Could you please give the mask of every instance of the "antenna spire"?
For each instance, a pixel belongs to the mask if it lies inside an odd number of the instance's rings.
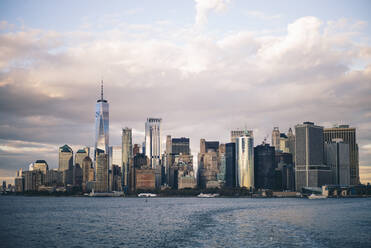
[[[103,100],[103,80],[101,80],[101,100]]]

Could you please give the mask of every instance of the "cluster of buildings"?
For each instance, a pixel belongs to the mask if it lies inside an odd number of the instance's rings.
[[[264,140],[262,144],[254,146],[253,130],[232,130],[230,134],[230,142],[224,144],[217,141],[200,140],[200,150],[197,157],[197,167],[194,167],[194,160],[190,147],[190,139],[185,137],[177,138],[166,135],[166,148],[162,151],[161,118],[147,118],[145,125],[145,141],[141,144],[133,144],[131,128],[122,128],[122,142],[120,146],[109,146],[109,105],[103,96],[103,81],[101,95],[96,104],[95,127],[95,148],[84,147],[74,153],[69,145],[60,146],[58,169],[50,169],[46,161],[38,160],[30,166],[28,171],[19,170],[15,179],[15,191],[20,192],[49,190],[53,191],[74,189],[83,192],[106,192],[115,191],[136,192],[140,190],[200,188],[246,188],[251,190],[268,189],[279,191],[301,191],[312,188],[319,188],[325,185],[359,185],[358,147],[356,141],[356,129],[344,124],[330,128],[318,126],[311,122],[296,125],[294,131],[290,128],[287,133],[281,133],[278,127],[273,128],[271,145]]]

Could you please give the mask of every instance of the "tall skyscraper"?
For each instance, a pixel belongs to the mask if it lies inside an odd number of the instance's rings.
[[[129,177],[130,167],[132,166],[133,160],[132,136],[132,129],[126,127],[122,129],[122,173],[123,181],[122,179],[123,188],[126,189],[129,185]]]
[[[244,136],[238,137],[236,140],[236,174],[237,186],[239,187],[254,188],[254,146],[253,131],[245,131]]]
[[[189,138],[182,137],[180,138],[173,138],[171,142],[171,153],[174,154],[178,154],[189,155],[190,153],[190,145],[189,147],[190,142]]]
[[[244,136],[245,132],[244,130],[232,130],[230,136],[230,140],[231,142],[236,143],[236,139],[239,137]]]
[[[279,150],[280,148],[280,132],[278,127],[274,127],[273,131],[272,132],[272,146],[274,146],[276,150]]]
[[[67,145],[65,143],[65,145],[59,148],[59,165],[58,170],[61,171],[72,170],[73,168],[73,152],[71,148]]]
[[[86,149],[80,149],[76,152],[75,157],[75,165],[80,165],[78,166],[82,167],[82,162],[85,157],[88,156],[88,153]]]
[[[264,144],[254,147],[254,174],[255,188],[260,189],[273,189],[275,185],[275,147],[271,146],[268,144]]]
[[[225,186],[228,187],[235,187],[236,185],[236,147],[234,142],[230,142],[232,143],[228,143],[225,145],[226,149],[225,155],[226,171],[226,179]]]
[[[150,162],[150,166],[153,168],[157,168],[160,164],[161,148],[161,119],[157,118],[147,118],[147,120],[145,124],[145,155],[149,158]]]
[[[323,185],[331,183],[331,171],[328,167],[324,166],[324,147],[323,126],[317,126],[312,122],[304,122],[303,124],[299,124],[295,126],[296,140],[296,154],[295,158],[296,170],[296,190],[301,191],[303,187],[320,187]]]
[[[102,79],[101,86],[101,98],[97,100],[96,106],[95,121],[95,149],[100,149],[104,151],[104,152],[108,154],[109,150],[109,105],[107,101],[103,97],[103,81]],[[95,151],[94,156],[96,155],[96,151]]]
[[[109,190],[109,176],[108,161],[108,157],[107,153],[103,152],[105,151],[98,148],[97,147],[96,154],[96,174],[95,191],[100,192],[108,192]]]
[[[359,161],[358,146],[356,140],[356,128],[349,127],[349,125],[341,125],[331,128],[325,128],[324,131],[324,138],[325,142],[332,142],[333,139],[338,139],[338,138],[342,139],[345,144],[349,144],[349,149],[350,171],[350,184],[353,185],[357,185],[359,182]]]
[[[295,136],[291,128],[290,127],[287,134],[288,140],[289,153],[293,154],[292,155],[293,161],[293,165],[295,162]]]
[[[331,143],[326,142],[325,145],[324,155],[326,165],[330,166],[332,173],[332,184],[343,185],[350,185],[350,163],[349,148],[349,144],[343,143],[342,139],[332,139]]]

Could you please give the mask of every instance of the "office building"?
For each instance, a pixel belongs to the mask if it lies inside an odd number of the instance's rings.
[[[108,155],[102,150],[98,148],[97,147],[96,154],[96,181],[94,190],[97,192],[108,192],[109,190],[109,178],[108,174],[109,170],[108,165]]]
[[[200,139],[200,152],[198,155],[198,184],[200,188],[211,188],[220,187],[219,183],[217,179],[217,175],[219,172],[218,164],[219,142],[217,141],[207,141],[204,139]]]
[[[236,139],[239,137],[244,136],[245,132],[244,130],[232,130],[230,136],[230,142],[235,143],[236,143]]]
[[[236,153],[235,144],[233,141],[232,143],[228,143],[225,145],[226,149],[225,156],[225,163],[226,169],[225,182],[225,186],[228,187],[235,187],[236,185]]]
[[[33,170],[39,170],[44,174],[42,175],[46,175],[47,172],[49,168],[47,162],[44,160],[38,160],[34,163]]]
[[[161,119],[157,118],[147,118],[147,120],[145,124],[145,154],[149,159],[151,168],[156,168],[160,165],[161,147]]]
[[[82,162],[85,157],[89,155],[88,150],[89,149],[80,149],[76,152],[75,157],[75,166],[78,165],[81,167],[82,167]]]
[[[290,127],[287,134],[288,140],[288,150],[289,148],[288,152],[292,154],[293,161],[292,162],[294,165],[295,161],[295,135]]]
[[[171,143],[171,154],[176,154],[176,155],[180,154],[189,155],[190,153],[190,139],[188,138],[182,137],[180,138],[172,138]]]
[[[254,181],[256,189],[273,189],[275,185],[275,147],[271,146],[268,144],[262,144],[254,147]]]
[[[87,156],[83,159],[82,164],[82,188],[84,192],[87,190],[86,186],[88,182],[90,182],[94,181],[94,172],[93,163],[90,157],[88,156]]]
[[[254,146],[253,131],[245,131],[244,136],[238,137],[236,140],[236,183],[238,187],[254,188]]]
[[[289,143],[288,136],[284,133],[280,133],[279,144],[279,149],[277,149],[283,152],[288,153],[289,153]]]
[[[325,164],[331,168],[332,172],[332,184],[341,185],[350,185],[350,163],[349,148],[349,144],[343,143],[342,139],[332,139],[332,143],[325,143],[325,149],[324,153],[325,157]]]
[[[323,127],[314,125],[314,122],[304,122],[303,124],[299,124],[295,126],[296,139],[295,158],[295,165],[296,171],[295,175],[296,185],[296,191],[302,191],[303,187],[322,187],[322,185],[329,184],[331,183],[331,171],[329,167],[325,166],[323,161],[324,157],[324,144]]]
[[[344,144],[349,144],[349,151],[350,171],[350,184],[355,185],[359,184],[359,162],[358,145],[356,139],[356,128],[350,127],[347,125],[338,125],[331,128],[324,128],[324,141],[330,143],[331,143],[333,139],[342,139]]]
[[[98,99],[96,104],[95,123],[95,149],[94,156],[96,156],[96,150],[99,149],[104,151],[104,153],[108,154],[109,150],[109,106],[108,101],[104,99],[103,94],[103,81],[102,79],[101,86],[101,95],[100,99]]]
[[[54,186],[58,187],[59,186],[63,186],[63,172],[59,171],[55,169],[51,170],[48,170],[45,177],[45,181],[44,185],[47,186]]]
[[[136,174],[135,180],[136,186],[136,190],[154,190],[156,187],[155,179],[156,177],[155,172],[156,174],[155,169],[149,168],[143,168],[139,169],[135,169],[135,176]]]
[[[59,148],[59,165],[58,169],[59,171],[72,170],[73,166],[73,152],[71,148],[67,145],[65,143],[65,145]]]
[[[276,150],[279,150],[280,148],[280,132],[278,127],[274,127],[273,131],[272,132],[272,146],[274,146]]]
[[[122,160],[121,164],[122,166],[122,171],[121,173],[123,178],[122,179],[122,187],[126,190],[129,184],[130,177],[129,174],[130,170],[133,165],[132,166],[133,161],[133,157],[132,136],[132,129],[127,127],[122,129]]]

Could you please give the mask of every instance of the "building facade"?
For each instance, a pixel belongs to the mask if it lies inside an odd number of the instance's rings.
[[[255,147],[254,150],[254,180],[256,189],[273,189],[275,185],[275,147],[271,146],[268,144],[263,144]]]
[[[109,177],[108,172],[109,174],[108,161],[108,154],[105,153],[104,150],[97,148],[96,153],[96,179],[95,186],[94,190],[97,192],[108,192],[109,190]]]
[[[159,166],[160,165],[161,149],[161,119],[157,118],[147,118],[147,120],[145,124],[145,154],[149,159],[151,168],[155,168]]]
[[[341,139],[333,139],[331,143],[325,143],[325,149],[324,153],[325,157],[325,164],[331,168],[332,172],[332,184],[341,185],[350,185],[350,163],[349,148],[349,144],[343,143]]]
[[[349,144],[349,150],[350,170],[350,184],[355,185],[359,184],[359,156],[358,145],[356,139],[356,128],[349,127],[349,125],[339,125],[332,128],[324,128],[324,141],[330,143],[334,139],[342,139],[345,144]]]
[[[108,101],[104,99],[103,94],[103,82],[102,80],[101,89],[101,98],[97,100],[96,106],[95,119],[95,150],[96,150],[99,149],[104,151],[104,153],[108,154],[109,150],[109,105]],[[96,155],[96,151],[94,151],[94,156]]]
[[[245,135],[236,139],[236,185],[239,187],[254,188],[254,146],[253,131],[245,131]]]

